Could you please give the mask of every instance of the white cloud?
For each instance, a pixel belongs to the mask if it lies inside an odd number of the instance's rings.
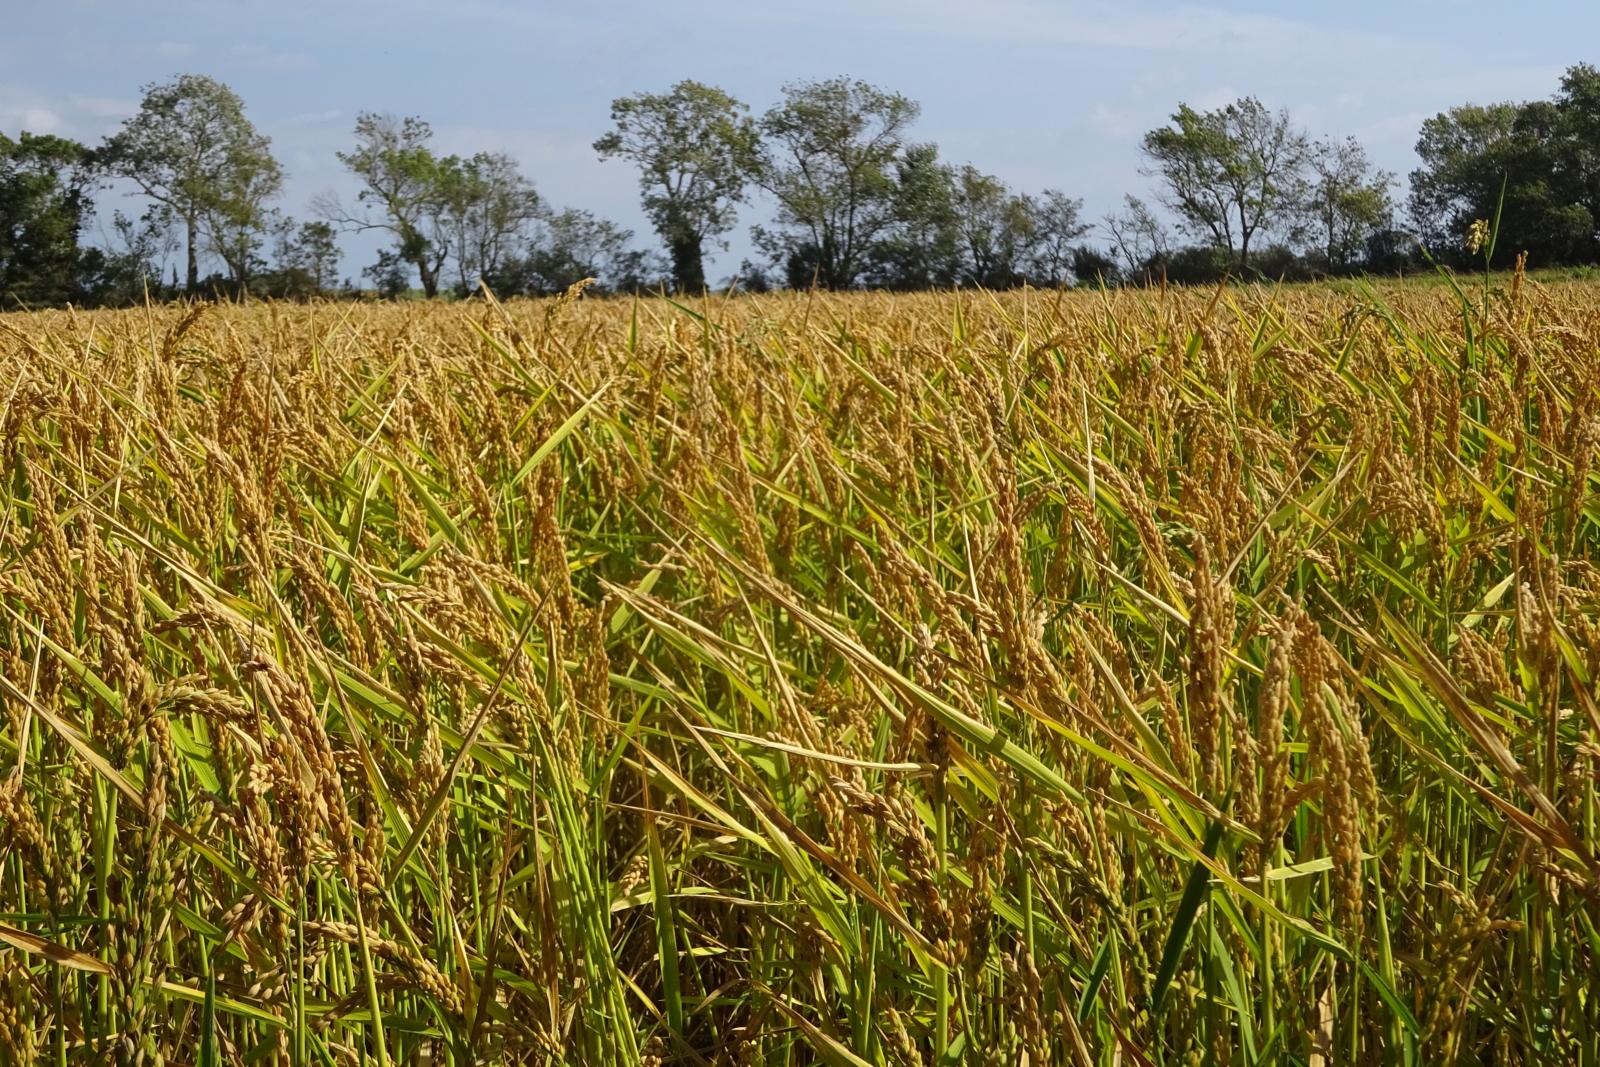
[[[61,110],[42,95],[25,88],[10,86],[0,86],[0,131],[13,136],[19,132],[62,134],[67,132]]]
[[[30,107],[21,110],[19,116],[21,126],[31,132],[50,133],[59,130],[62,126],[62,118],[51,109],[39,107]]]
[[[37,133],[49,133],[87,141],[94,140],[112,131],[119,120],[133,114],[137,106],[134,101],[76,94],[55,94],[30,86],[0,85],[0,130],[11,132],[21,129]]]

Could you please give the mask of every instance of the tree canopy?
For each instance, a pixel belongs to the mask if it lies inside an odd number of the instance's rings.
[[[337,153],[339,160],[363,183],[356,199],[370,210],[364,213],[351,212],[336,200],[324,200],[319,208],[328,220],[356,230],[384,229],[395,238],[394,257],[416,269],[425,295],[431,298],[439,291],[440,276],[450,252],[449,204],[446,194],[446,167],[431,149],[432,127],[423,119],[364,112],[358,115],[354,131],[355,145],[350,151]]]
[[[674,285],[678,292],[697,293],[705,288],[704,243],[731,230],[757,159],[758,133],[745,105],[720,89],[685,79],[663,94],[637,94],[613,100],[611,111],[614,128],[593,143],[601,158],[623,157],[638,165],[643,206],[671,256]]]
[[[0,308],[47,306],[79,297],[82,288],[83,252],[79,246],[80,234],[92,211],[91,195],[95,181],[91,152],[79,143],[58,137],[23,133],[15,141],[0,132]]]
[[[1251,244],[1262,231],[1284,223],[1304,197],[1302,171],[1308,151],[1307,136],[1293,125],[1286,111],[1273,112],[1254,97],[1245,97],[1218,109],[1200,112],[1184,104],[1171,116],[1171,124],[1146,133],[1142,148],[1151,165],[1150,173],[1164,183],[1163,199],[1187,232],[1227,251],[1241,269],[1248,268]]]
[[[253,254],[267,225],[266,204],[282,189],[282,170],[270,151],[270,141],[245,117],[243,100],[227,85],[205,75],[181,74],[168,83],[146,85],[139,109],[106,144],[102,156],[112,173],[132,180],[155,205],[161,217],[180,224],[185,236],[187,291],[197,292],[202,240],[225,260],[241,290],[247,280]]]
[[[867,268],[873,246],[896,222],[895,168],[902,156],[908,129],[919,113],[919,106],[908,98],[861,81],[839,78],[790,84],[783,89],[783,101],[765,113],[759,125],[764,141],[756,168],[757,180],[776,202],[776,227],[757,231],[757,244],[784,264],[791,284],[804,286],[812,281],[827,289],[854,287]]]
[[[341,233],[379,230],[393,239],[364,274],[382,293],[471,294],[482,284],[503,295],[561,290],[584,269],[603,279],[591,290],[706,289],[707,258],[725,250],[742,210],[765,214],[749,232],[759,263],[746,258],[724,284],[759,290],[774,284],[827,289],[1211,282],[1226,276],[1288,279],[1472,264],[1471,235],[1498,218],[1494,267],[1524,252],[1539,266],[1600,263],[1600,68],[1580,63],[1567,69],[1549,99],[1456,105],[1423,121],[1415,144],[1418,162],[1398,203],[1395,174],[1377,167],[1355,137],[1313,136],[1279,110],[1249,95],[1207,111],[1183,104],[1139,142],[1152,191],[1128,194],[1091,228],[1081,199],[1058,187],[1022,190],[974,162],[947,162],[938,145],[914,136],[921,107],[902,93],[845,76],[795,82],[759,118],[726,90],[686,78],[661,91],[617,96],[593,148],[603,160],[625,159],[637,167],[641,205],[666,257],[634,243],[631,230],[584,209],[548,204],[518,158],[507,152],[440,153],[426,119],[360,111],[347,148],[335,154],[358,183],[349,205],[330,192],[315,199],[312,223],[289,218],[277,206],[286,179],[266,136],[253,125],[237,92],[214,78],[189,72],[143,88],[139,109],[97,148],[29,131],[0,138],[0,300],[12,305],[112,302],[217,292],[300,298],[337,292]],[[98,194],[116,179],[131,182],[147,206],[89,230]]]

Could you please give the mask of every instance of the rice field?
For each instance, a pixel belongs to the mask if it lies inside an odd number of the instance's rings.
[[[57,1064],[1536,1064],[1600,1062],[1596,768],[1600,753],[1599,298],[1584,283],[1537,284],[1518,275],[1494,285],[752,297],[409,305],[211,306],[0,316],[0,1060]]]

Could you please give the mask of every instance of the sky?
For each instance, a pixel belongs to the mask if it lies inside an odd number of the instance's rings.
[[[1185,102],[1203,110],[1247,94],[1284,109],[1313,136],[1357,136],[1376,165],[1404,175],[1417,164],[1412,148],[1421,120],[1456,104],[1549,97],[1568,65],[1600,59],[1577,43],[1600,41],[1600,4],[1536,1],[1516,8],[1470,0],[1341,0],[1336,4],[1233,0],[1202,4],[1125,0],[1113,3],[1052,3],[1041,0],[844,0],[559,4],[505,0],[316,0],[0,0],[0,132],[47,132],[93,142],[112,132],[137,108],[141,87],[186,72],[209,74],[236,89],[288,173],[282,209],[309,218],[312,198],[330,192],[351,200],[357,186],[336,159],[360,110],[428,119],[441,152],[507,151],[556,207],[583,207],[634,230],[642,246],[656,243],[638,204],[637,174],[626,161],[600,162],[590,145],[607,129],[611,99],[691,78],[722,87],[759,113],[778,101],[784,84],[845,74],[904,94],[922,104],[914,139],[937,142],[946,161],[972,163],[1024,192],[1054,187],[1081,199],[1091,221],[1118,207],[1125,192],[1150,197],[1155,183],[1141,173],[1140,138]],[[751,251],[746,230],[771,210],[757,197],[706,271],[713,280],[730,274]],[[346,238],[343,274],[354,276],[375,258],[378,239]],[[102,215],[143,210],[137,199],[117,190],[103,199]]]

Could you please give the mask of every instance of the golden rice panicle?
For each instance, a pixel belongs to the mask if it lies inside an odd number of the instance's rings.
[[[1337,910],[1342,924],[1358,937],[1363,923],[1364,876],[1362,871],[1361,818],[1357,805],[1356,775],[1339,721],[1340,710],[1330,682],[1329,664],[1321,633],[1309,616],[1303,614],[1298,620],[1294,664],[1302,686],[1302,718],[1312,752],[1320,768],[1324,834],[1333,862],[1333,876]]]
[[[1483,707],[1493,707],[1496,695],[1512,693],[1512,684],[1505,663],[1505,652],[1474,629],[1458,625],[1456,632],[1456,642],[1451,661],[1452,672],[1462,683],[1467,694]]]
[[[9,1063],[23,1065],[35,1063],[37,1046],[36,1028],[40,1020],[35,1010],[32,982],[19,952],[0,953],[0,1058]]]
[[[43,894],[45,879],[52,871],[50,844],[21,776],[11,774],[0,780],[0,855],[16,854],[24,858],[30,891]]]
[[[1260,797],[1257,807],[1257,830],[1263,842],[1263,863],[1271,857],[1283,826],[1289,779],[1289,755],[1285,734],[1291,695],[1291,658],[1297,634],[1301,625],[1299,609],[1293,609],[1269,634],[1268,655],[1260,685],[1257,712],[1257,745],[1261,770]]]
[[[131,870],[118,878],[120,889],[113,906],[113,922],[108,929],[114,961],[113,974],[123,1026],[118,1057],[136,1063],[161,1059],[157,1036],[159,1013],[152,1012],[152,984],[157,953],[167,937],[177,871],[175,849],[164,826],[175,756],[166,718],[153,712],[143,718],[145,787],[137,816],[121,835],[120,845],[132,857]]]
[[[1225,599],[1223,585],[1213,574],[1207,540],[1197,536],[1194,543],[1193,599],[1189,618],[1187,707],[1201,770],[1201,778],[1207,789],[1217,796],[1223,791],[1219,761],[1223,710],[1222,679],[1226,646],[1233,630],[1233,614],[1231,597]]]

